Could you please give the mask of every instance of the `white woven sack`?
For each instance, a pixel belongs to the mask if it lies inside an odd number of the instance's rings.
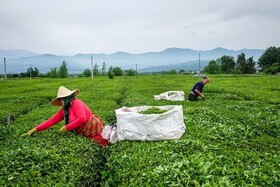
[[[112,131],[110,135],[110,143],[116,143],[118,139],[117,140],[117,135],[116,128],[115,126],[112,130]]]
[[[117,140],[135,140],[146,141],[144,140],[153,141],[159,140],[178,139],[184,134],[186,128],[184,123],[182,105],[168,105],[166,106],[151,106],[127,107],[123,107],[119,109],[115,110],[117,119]],[[156,107],[162,110],[169,110],[161,114],[142,114],[138,112],[144,111],[152,107]]]
[[[105,139],[109,140],[110,138],[111,130],[111,126],[109,125],[105,125],[101,133],[102,138]]]
[[[184,101],[185,99],[185,95],[183,91],[169,91],[162,93],[159,95],[154,95],[154,99],[157,100],[163,100],[178,101]]]
[[[110,143],[113,143],[117,142],[116,126],[106,125],[105,125],[102,131],[101,135],[103,139],[106,139],[110,141]]]

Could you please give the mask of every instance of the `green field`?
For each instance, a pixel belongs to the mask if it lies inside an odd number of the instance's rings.
[[[116,77],[112,79],[105,77],[96,77],[92,80],[84,78],[50,79],[46,78],[26,79],[13,79],[0,82],[0,181],[0,186],[148,186],[280,186],[280,76],[253,75],[249,76],[233,75],[210,75],[211,81],[204,89],[205,101],[192,102],[184,101],[155,101],[153,96],[171,90],[184,91],[187,96],[191,88],[199,79],[194,78],[190,75],[146,75],[134,77]],[[57,125],[48,130],[37,133],[30,137],[22,138],[21,134],[26,132],[55,113],[59,109],[48,104],[56,95],[57,89],[61,84],[72,90],[78,88],[81,92],[78,98],[82,99],[90,108],[104,120],[106,125],[115,122],[114,110],[123,106],[143,106],[182,105],[186,127],[186,132],[180,140],[161,141],[153,142],[121,141],[102,149],[88,139],[70,133],[62,134],[57,131],[64,123]],[[7,125],[8,115],[11,120],[11,124]]]

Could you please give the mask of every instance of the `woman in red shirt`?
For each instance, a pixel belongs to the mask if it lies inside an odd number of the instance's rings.
[[[80,93],[77,89],[72,91],[68,89],[63,86],[60,86],[57,93],[57,97],[51,101],[51,105],[56,106],[62,106],[62,108],[53,116],[49,119],[43,122],[31,130],[21,136],[29,136],[36,132],[38,132],[47,129],[52,126],[58,123],[64,119],[66,124],[58,131],[64,132],[68,131],[72,131],[76,133],[84,136],[91,139],[99,144],[99,145],[104,146],[109,144],[108,140],[102,138],[101,133],[104,127],[104,126],[100,117],[93,113],[91,111],[88,107],[84,102],[80,100],[74,98]]]

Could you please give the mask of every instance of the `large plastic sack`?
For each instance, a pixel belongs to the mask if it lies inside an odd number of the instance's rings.
[[[183,91],[169,91],[162,93],[159,95],[154,95],[154,99],[157,100],[164,100],[179,101],[184,101],[185,99],[185,95]]]
[[[170,105],[166,106],[151,106],[127,107],[123,107],[119,109],[115,110],[116,114],[117,122],[117,140],[135,140],[146,141],[144,140],[152,141],[161,140],[180,139],[184,133],[186,128],[184,122],[183,114],[183,110],[181,105]],[[166,112],[159,114],[142,114],[138,112],[144,111],[153,107],[158,108],[161,110],[167,110]]]

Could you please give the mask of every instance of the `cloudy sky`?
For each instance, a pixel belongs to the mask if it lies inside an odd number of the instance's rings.
[[[280,46],[280,0],[275,0],[6,0],[0,0],[0,49],[24,49],[39,53],[51,53],[59,55],[73,55],[79,53],[113,53],[119,51],[134,53],[140,53],[154,51],[160,51],[170,47],[189,48],[200,50],[206,50],[221,47],[235,50],[244,48],[257,49],[265,49],[270,46]]]

